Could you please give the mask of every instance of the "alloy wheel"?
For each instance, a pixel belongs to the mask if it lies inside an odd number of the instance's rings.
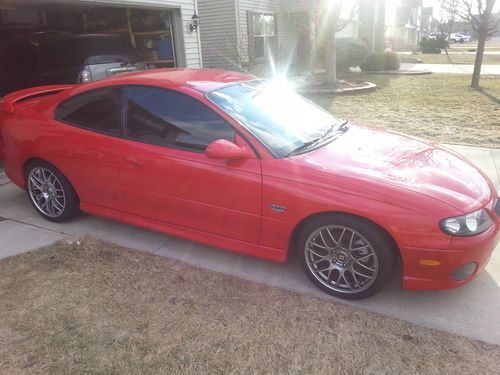
[[[306,241],[304,254],[306,263],[313,276],[324,286],[337,292],[351,294],[360,292],[370,287],[376,279],[378,272],[378,262],[377,255],[372,245],[362,234],[351,228],[340,225],[328,225],[319,228],[312,232]]]
[[[66,206],[66,196],[62,185],[57,176],[48,169],[43,167],[36,167],[31,170],[28,176],[28,188],[30,197],[38,210],[43,214],[51,218],[57,218],[63,214]]]

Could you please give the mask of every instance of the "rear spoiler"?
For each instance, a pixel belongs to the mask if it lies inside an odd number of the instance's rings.
[[[15,103],[28,98],[46,94],[60,92],[74,87],[77,85],[49,85],[45,86],[42,86],[30,88],[14,92],[6,95],[0,103],[0,109],[5,112],[11,114],[15,112]]]

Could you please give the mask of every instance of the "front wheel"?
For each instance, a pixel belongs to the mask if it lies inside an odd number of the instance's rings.
[[[43,161],[34,161],[27,166],[26,171],[26,188],[27,194],[32,204],[41,215],[48,220],[56,222],[63,222],[69,220],[79,213],[79,199],[74,189],[64,175],[56,168],[50,164]]]
[[[336,297],[353,300],[366,298],[375,294],[383,288],[389,280],[395,265],[397,249],[386,233],[366,220],[353,216],[342,214],[332,214],[314,218],[305,225],[299,236],[299,244],[301,264],[304,271],[311,281],[326,292]]]

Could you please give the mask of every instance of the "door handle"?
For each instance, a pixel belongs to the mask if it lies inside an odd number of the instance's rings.
[[[139,160],[133,157],[129,156],[127,157],[124,158],[124,159],[127,165],[130,167],[138,168],[143,167],[143,163]]]

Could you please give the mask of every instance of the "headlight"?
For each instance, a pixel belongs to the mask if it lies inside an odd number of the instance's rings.
[[[475,212],[461,216],[443,219],[440,224],[442,230],[446,233],[455,236],[470,236],[480,234],[490,228],[493,223],[491,218],[488,213],[483,208]]]

